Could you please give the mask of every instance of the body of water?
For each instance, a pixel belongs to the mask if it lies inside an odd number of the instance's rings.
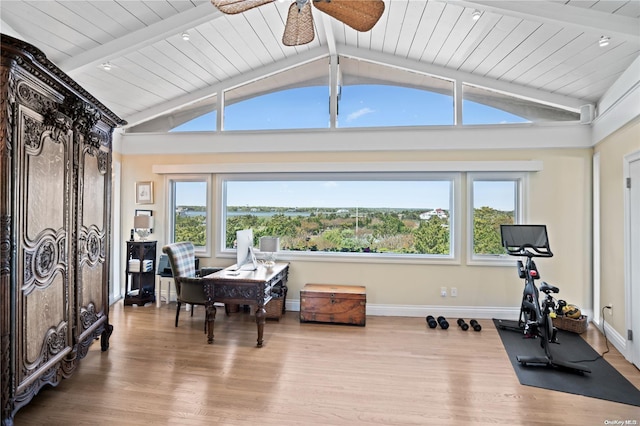
[[[261,217],[270,217],[279,214],[286,216],[292,217],[297,216],[302,216],[306,217],[310,216],[310,212],[289,212],[291,211],[284,212],[280,212],[272,211],[268,212],[262,211],[257,212],[241,211],[234,211],[230,212],[227,212],[227,216],[242,216],[249,215]],[[180,214],[187,216],[206,216],[206,212],[202,211],[185,211]]]

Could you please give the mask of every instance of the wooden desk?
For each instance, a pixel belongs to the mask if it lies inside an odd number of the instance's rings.
[[[214,325],[216,310],[214,303],[219,302],[227,304],[254,305],[256,309],[255,314],[258,332],[257,347],[262,347],[264,325],[266,321],[266,311],[264,307],[272,298],[274,294],[280,294],[286,298],[288,273],[289,263],[278,263],[272,268],[268,269],[261,265],[254,271],[232,271],[235,265],[217,272],[207,275],[203,281],[205,294],[208,300],[206,307],[206,317],[208,332],[208,343],[213,343],[214,337]]]

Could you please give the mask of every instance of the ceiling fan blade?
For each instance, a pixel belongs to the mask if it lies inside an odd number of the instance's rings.
[[[222,12],[226,14],[235,14],[239,13],[244,12],[255,7],[276,1],[274,0],[211,0],[211,3],[216,7]]]
[[[313,0],[314,6],[318,9],[358,31],[364,32],[369,31],[378,22],[384,11],[385,5],[383,0]]]
[[[282,41],[285,46],[293,46],[306,44],[310,42],[314,39],[314,35],[312,11],[310,1],[306,1],[299,10],[298,4],[292,3],[289,9],[285,28]]]

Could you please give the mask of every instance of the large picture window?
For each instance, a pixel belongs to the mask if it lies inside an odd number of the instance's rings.
[[[494,260],[506,257],[506,253],[501,243],[500,224],[517,224],[523,222],[523,192],[525,175],[521,173],[468,173],[468,200],[471,233],[469,246],[471,250],[470,260]]]
[[[169,242],[189,241],[193,243],[197,252],[204,255],[209,255],[211,245],[209,239],[211,226],[210,225],[211,212],[210,203],[211,195],[210,176],[182,176],[178,178],[169,178],[169,187],[170,213],[168,238]]]
[[[452,246],[454,175],[426,173],[333,174],[245,175],[230,175],[221,177],[222,194],[223,250],[233,250],[236,230],[252,228],[257,242],[260,236],[279,236],[281,250],[300,254],[339,253],[352,256],[400,256],[452,258],[454,251]]]

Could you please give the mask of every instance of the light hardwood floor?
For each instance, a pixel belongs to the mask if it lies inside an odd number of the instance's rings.
[[[366,327],[300,323],[297,312],[289,312],[279,322],[269,320],[265,327],[265,346],[256,349],[256,328],[252,317],[241,312],[225,318],[223,309],[218,309],[214,345],[208,345],[203,330],[204,307],[197,307],[193,317],[182,311],[179,328],[174,328],[175,306],[124,307],[121,302],[112,307],[111,319],[114,329],[108,352],[101,352],[97,341],[74,375],[56,388],[44,388],[29,405],[19,410],[15,418],[15,425],[75,425],[88,424],[111,425],[348,425],[360,424],[395,425],[605,425],[614,420],[633,420],[640,423],[640,408],[627,405],[520,385],[492,322],[481,319],[482,332],[461,331],[450,318],[452,325],[448,330],[428,328],[423,318],[389,317],[368,317]],[[612,347],[605,358],[640,389],[640,373]],[[603,336],[591,324],[585,337],[600,354],[605,349]]]

